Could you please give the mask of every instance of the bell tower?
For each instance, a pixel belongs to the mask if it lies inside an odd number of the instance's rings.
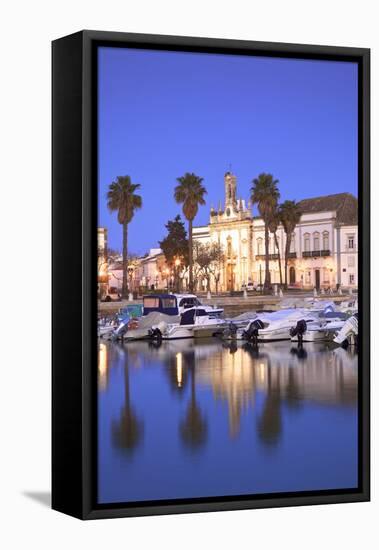
[[[224,177],[225,191],[225,208],[229,206],[235,210],[237,206],[236,191],[236,176],[229,171],[226,172]]]

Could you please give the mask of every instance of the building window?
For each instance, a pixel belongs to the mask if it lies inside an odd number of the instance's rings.
[[[320,236],[318,232],[315,232],[313,235],[313,250],[318,251],[320,250]]]
[[[352,284],[350,285],[354,284],[354,274],[350,274],[349,277],[349,284]]]
[[[304,250],[305,252],[309,252],[310,250],[310,235],[309,233],[305,233],[304,236]]]
[[[258,238],[257,241],[257,253],[258,255],[262,255],[263,254],[262,245],[263,241],[262,238]]]
[[[290,247],[290,252],[293,253],[294,253],[296,249],[295,245],[296,245],[295,237],[295,233],[292,233],[292,235]]]
[[[348,248],[350,249],[354,249],[354,236],[348,236]]]
[[[231,258],[232,254],[232,246],[231,237],[228,237],[227,240],[227,254],[228,258]]]
[[[348,263],[348,267],[355,267],[355,257],[353,256],[348,256],[347,263]]]
[[[323,250],[329,250],[329,233],[328,231],[324,231],[323,234]]]

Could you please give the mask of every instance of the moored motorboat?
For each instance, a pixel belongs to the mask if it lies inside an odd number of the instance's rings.
[[[342,327],[347,319],[347,315],[345,313],[337,311],[320,312],[315,320],[314,315],[309,315],[298,321],[290,330],[291,341],[302,342],[331,341],[335,335]]]
[[[165,294],[154,294],[143,296],[143,314],[144,316],[152,312],[159,312],[168,315],[180,315],[189,309],[196,308],[203,308],[210,316],[219,317],[223,314],[223,309],[216,306],[208,305],[203,305],[195,294],[181,294],[167,293]]]
[[[214,315],[202,306],[188,309],[181,314],[179,322],[171,322],[162,321],[151,328],[149,337],[166,340],[184,338],[198,338],[211,337],[221,330],[225,326],[225,321],[219,317]]]
[[[330,302],[321,301],[313,303],[311,308],[294,308],[282,309],[272,312],[264,312],[252,314],[245,326],[238,326],[233,328],[233,320],[226,325],[224,333],[224,337],[228,339],[263,341],[291,340],[291,336],[290,331],[292,327],[296,326],[299,321],[306,319],[307,323],[319,321],[320,315],[327,316],[330,312],[331,316],[335,308],[334,304]]]
[[[119,328],[118,337],[121,338],[125,341],[132,341],[137,340],[150,339],[152,335],[151,334],[152,328],[162,324],[179,323],[180,319],[180,316],[169,315],[155,311],[136,320],[134,326],[127,326],[122,332]]]

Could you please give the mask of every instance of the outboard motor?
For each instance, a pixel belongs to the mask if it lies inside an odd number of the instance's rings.
[[[162,340],[162,333],[160,329],[156,327],[149,330],[149,335],[150,337],[158,342],[161,342]]]
[[[226,328],[215,333],[216,336],[220,336],[223,339],[236,339],[237,331],[237,327],[232,321],[230,322],[229,322]]]
[[[112,333],[112,340],[116,340],[120,339],[124,336],[128,329],[128,320],[123,320],[125,321],[121,321],[117,327]]]
[[[232,339],[236,339],[237,331],[237,326],[232,322],[230,322],[228,326],[227,332],[227,336]]]
[[[260,319],[256,319],[250,323],[247,329],[243,331],[242,335],[243,339],[250,341],[251,341],[255,344],[256,344],[258,339],[259,331],[260,330],[264,328],[264,324],[263,323]]]
[[[161,341],[163,336],[164,335],[167,329],[167,325],[168,324],[163,321],[161,321],[155,326],[149,330],[149,336],[154,339],[158,341]]]
[[[291,338],[296,336],[297,334],[299,344],[302,344],[303,340],[303,336],[307,329],[307,325],[305,320],[303,319],[302,319],[297,322],[296,326],[292,327],[290,330],[290,334]]]

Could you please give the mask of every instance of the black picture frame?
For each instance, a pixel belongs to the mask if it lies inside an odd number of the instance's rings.
[[[83,31],[52,42],[52,116],[53,198],[52,305],[52,508],[82,519],[88,519],[290,506],[367,501],[370,497],[370,200],[370,49],[308,45],[93,31]],[[359,486],[358,490],[320,491],[217,498],[205,498],[120,505],[96,505],[96,367],[97,355],[96,332],[97,306],[96,291],[97,255],[96,233],[97,219],[97,107],[96,85],[97,79],[96,48],[101,45],[155,49],[329,60],[354,61],[358,63],[359,85],[359,313],[360,334],[359,355]]]

